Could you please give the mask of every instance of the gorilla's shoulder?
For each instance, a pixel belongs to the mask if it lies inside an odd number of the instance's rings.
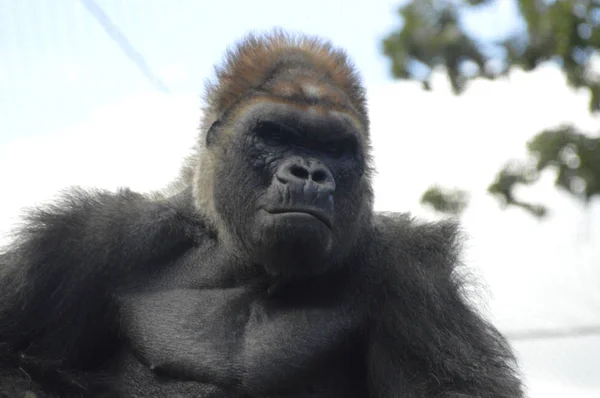
[[[22,259],[29,261],[44,259],[43,263],[48,263],[50,257],[55,258],[81,259],[93,254],[103,258],[117,256],[123,261],[132,256],[137,258],[150,257],[174,247],[190,246],[203,237],[205,229],[202,222],[194,215],[192,204],[184,192],[172,197],[162,197],[134,192],[130,189],[124,188],[113,191],[74,187],[64,191],[52,201],[25,211],[17,228],[13,230],[12,240],[6,248],[12,258],[18,255]]]
[[[419,220],[408,213],[376,213],[373,220],[374,235],[376,240],[375,246],[379,256],[384,256],[384,263],[393,269],[406,268],[435,271],[442,271],[452,272],[459,263],[459,258],[461,254],[463,234],[459,222],[452,220],[445,220],[432,222]]]
[[[200,223],[193,211],[191,202],[187,191],[171,197],[161,197],[154,195],[138,193],[128,188],[121,188],[115,191],[96,189],[87,189],[79,187],[73,187],[63,191],[53,200],[38,206],[27,209],[23,215],[22,229],[31,231],[31,226],[35,229],[52,227],[54,228],[84,226],[92,229],[96,226],[134,223],[138,222],[157,223],[170,220],[177,216],[180,221]]]

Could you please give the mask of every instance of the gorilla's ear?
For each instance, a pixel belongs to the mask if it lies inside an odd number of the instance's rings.
[[[221,125],[221,120],[217,119],[210,127],[207,132],[206,135],[206,146],[209,147],[214,143],[216,139],[219,132],[219,129]]]

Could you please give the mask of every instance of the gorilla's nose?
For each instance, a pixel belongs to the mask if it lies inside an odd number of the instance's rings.
[[[299,157],[295,157],[285,161],[277,170],[276,177],[281,183],[291,185],[296,185],[300,188],[313,190],[324,193],[333,193],[335,190],[335,180],[330,170],[321,162],[315,159],[306,159]]]

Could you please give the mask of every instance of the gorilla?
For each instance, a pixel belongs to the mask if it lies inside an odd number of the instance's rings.
[[[29,211],[0,257],[0,397],[263,397],[268,398],[523,397],[523,388],[514,354],[504,337],[468,303],[459,271],[461,234],[455,222],[419,222],[406,214],[374,213],[368,114],[363,84],[345,52],[321,39],[279,31],[245,37],[228,53],[213,82],[207,84],[200,135],[177,180],[162,191],[143,194],[124,189],[113,191],[72,189],[52,203]]]

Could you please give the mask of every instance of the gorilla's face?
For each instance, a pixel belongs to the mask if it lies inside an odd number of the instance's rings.
[[[332,111],[313,111],[309,108],[263,101],[259,101],[238,111],[238,115],[232,117],[235,121],[211,138],[220,152],[221,160],[215,176],[215,198],[217,210],[229,228],[254,260],[275,275],[310,275],[324,271],[328,264],[340,260],[354,242],[360,218],[369,205],[369,183],[366,175],[365,150],[361,133],[353,119],[345,114]]]

